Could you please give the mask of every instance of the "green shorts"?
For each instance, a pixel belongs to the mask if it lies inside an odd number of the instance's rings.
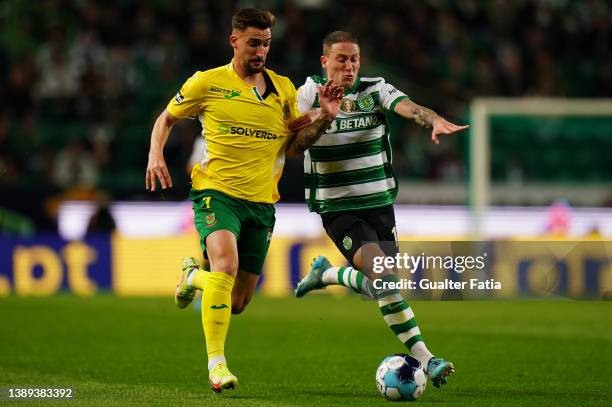
[[[246,271],[257,275],[261,274],[275,223],[275,210],[273,204],[257,203],[235,198],[219,191],[210,189],[202,190],[191,189],[190,195],[193,205],[195,226],[200,236],[200,242],[203,252],[206,253],[206,239],[209,234],[218,230],[229,230],[236,236],[239,256],[239,268]]]

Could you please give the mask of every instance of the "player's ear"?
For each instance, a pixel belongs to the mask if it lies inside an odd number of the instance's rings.
[[[328,57],[326,55],[322,55],[320,58],[320,61],[323,69],[326,69],[327,67]]]
[[[237,49],[237,43],[238,39],[237,35],[233,34],[231,36],[230,34],[229,40],[231,47],[235,49],[236,47]]]

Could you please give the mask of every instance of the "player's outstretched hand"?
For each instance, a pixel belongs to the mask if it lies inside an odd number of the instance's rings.
[[[332,118],[336,118],[344,93],[344,88],[335,84],[333,80],[329,80],[325,86],[319,85],[318,89],[319,99],[322,114],[330,116]]]
[[[146,189],[153,192],[156,191],[156,181],[159,180],[163,190],[172,186],[172,180],[162,154],[156,154],[150,153],[146,173]]]
[[[311,110],[304,112],[304,114],[298,118],[289,123],[289,130],[294,133],[308,126],[317,118],[318,114],[317,110]]]
[[[439,135],[450,135],[468,128],[470,125],[459,126],[449,122],[442,117],[438,116],[433,120],[432,125],[432,140],[435,144],[439,144]]]

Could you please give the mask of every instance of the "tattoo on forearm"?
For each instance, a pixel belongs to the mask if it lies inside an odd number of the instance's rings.
[[[423,106],[415,105],[414,116],[414,121],[418,124],[422,126],[427,128],[431,128],[433,124],[433,120],[438,116],[434,111]]]
[[[334,119],[328,118],[324,119],[322,118],[318,118],[308,126],[298,132],[289,148],[293,152],[300,154],[306,150],[318,140],[324,132],[330,125]]]

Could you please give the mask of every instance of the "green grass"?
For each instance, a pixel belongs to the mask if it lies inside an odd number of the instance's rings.
[[[217,396],[208,389],[204,345],[199,314],[192,309],[177,310],[170,299],[127,299],[105,296],[84,299],[71,296],[44,298],[0,298],[0,386],[70,386],[76,388],[76,400],[69,405],[198,405],[233,406],[361,406],[390,405],[378,393],[373,379],[377,365],[387,354],[404,351],[402,346],[387,329],[374,304],[355,297],[341,298],[315,295],[301,299],[272,299],[257,297],[244,314],[233,317],[226,351],[231,367],[241,380],[238,389]],[[457,372],[443,391],[428,386],[418,405],[606,405],[612,397],[612,303],[600,302],[416,302],[412,305],[430,350],[455,362]]]

